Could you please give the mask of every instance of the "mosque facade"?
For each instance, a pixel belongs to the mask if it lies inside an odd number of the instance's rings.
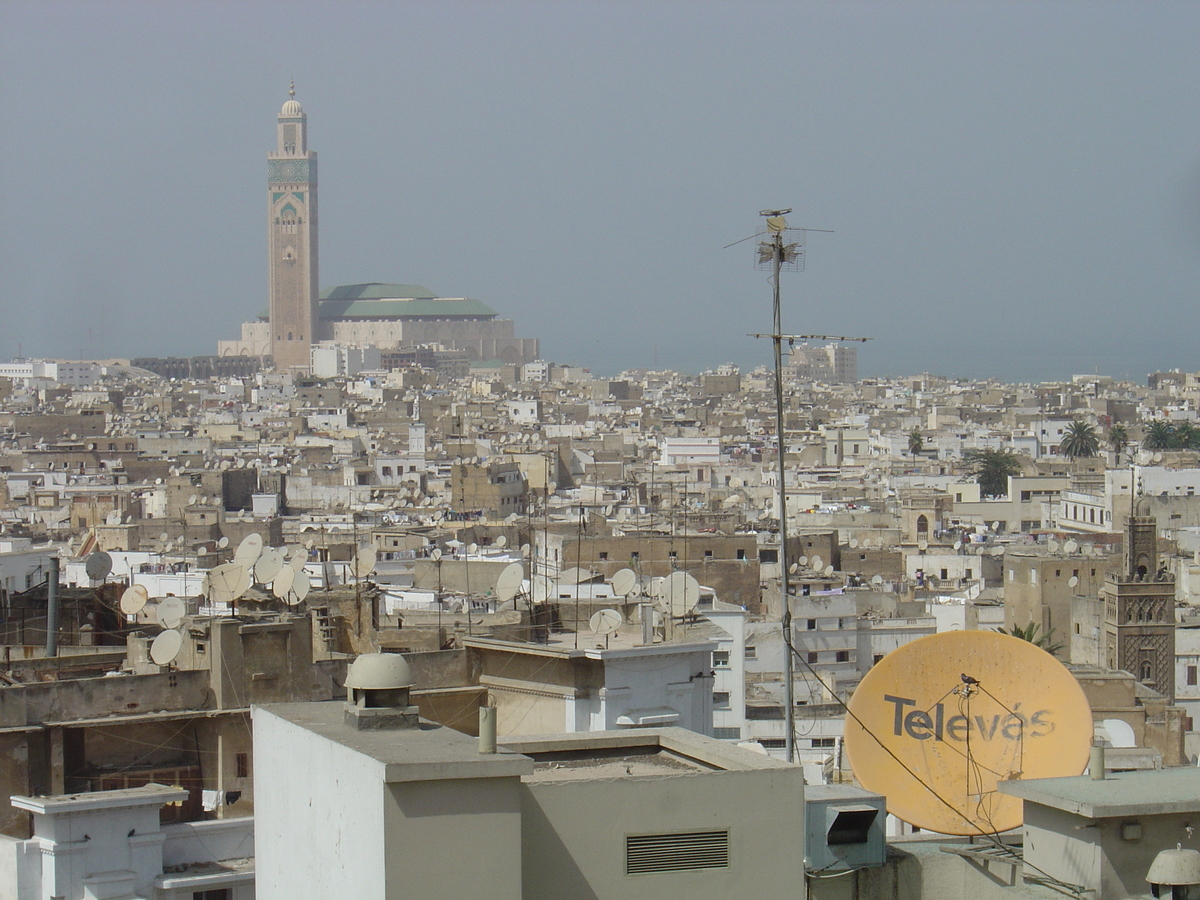
[[[254,356],[282,371],[308,371],[314,344],[329,343],[386,350],[428,346],[461,351],[471,360],[525,363],[539,358],[539,340],[515,337],[515,325],[478,300],[442,297],[422,286],[374,282],[318,289],[317,154],[308,148],[307,115],[295,97],[294,85],[278,116],[276,149],[268,155],[268,245],[269,303],[266,315],[242,324],[240,340],[218,341],[218,356]]]

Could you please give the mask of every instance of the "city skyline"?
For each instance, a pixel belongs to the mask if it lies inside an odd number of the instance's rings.
[[[729,361],[747,369],[769,363],[769,347],[745,334],[769,330],[770,287],[752,264],[752,242],[721,250],[759,227],[758,208],[792,205],[791,224],[833,230],[809,239],[808,272],[784,277],[784,331],[871,335],[859,356],[863,376],[914,373],[1032,382],[1094,371],[1139,382],[1154,369],[1198,369],[1187,334],[1197,323],[1194,282],[1200,269],[1200,119],[1188,101],[1200,70],[1188,39],[1200,17],[1192,5],[823,4],[706,6],[681,20],[678,4],[350,7],[257,4],[223,7],[12,3],[0,13],[5,77],[1,79],[0,262],[5,271],[1,354],[96,358],[206,354],[268,303],[261,202],[262,165],[291,76],[323,156],[321,287],[377,280],[423,284],[440,294],[480,299],[542,341],[542,356],[608,373],[655,366],[694,373]],[[263,54],[284,11],[291,11],[287,52]]]

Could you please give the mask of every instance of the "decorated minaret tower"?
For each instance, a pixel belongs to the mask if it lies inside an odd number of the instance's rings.
[[[307,148],[307,116],[295,98],[294,82],[289,90],[290,98],[283,106],[278,117],[277,148],[268,157],[268,189],[269,317],[272,357],[278,370],[297,369],[307,371],[310,365],[310,349],[319,326],[318,305],[319,294],[317,230],[317,154]]]

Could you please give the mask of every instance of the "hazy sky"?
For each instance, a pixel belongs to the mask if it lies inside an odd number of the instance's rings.
[[[862,374],[936,373],[1030,381],[1092,371],[1140,379],[1156,368],[1200,369],[1200,4],[1147,2],[770,3],[736,2],[371,3],[13,2],[0,3],[0,360],[17,354],[97,357],[208,354],[266,306],[266,155],[293,75],[320,161],[320,283],[405,282],[484,301],[515,322],[518,335],[541,337],[544,357],[606,373],[653,364],[694,372],[732,361],[746,368],[769,362],[769,346],[745,335],[770,329],[770,284],[753,266],[753,242],[721,249],[760,228],[759,208],[794,206],[791,224],[836,231],[809,236],[807,272],[784,276],[784,331],[872,336],[859,355]]]

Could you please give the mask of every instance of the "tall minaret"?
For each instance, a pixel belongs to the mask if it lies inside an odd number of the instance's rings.
[[[307,371],[310,365],[310,349],[319,326],[318,307],[319,296],[317,230],[317,155],[307,148],[307,118],[300,104],[295,100],[294,81],[289,89],[290,99],[283,105],[278,118],[277,149],[268,155],[269,222],[268,233],[269,270],[269,315],[271,335],[271,350],[275,367],[281,371],[297,368]]]

